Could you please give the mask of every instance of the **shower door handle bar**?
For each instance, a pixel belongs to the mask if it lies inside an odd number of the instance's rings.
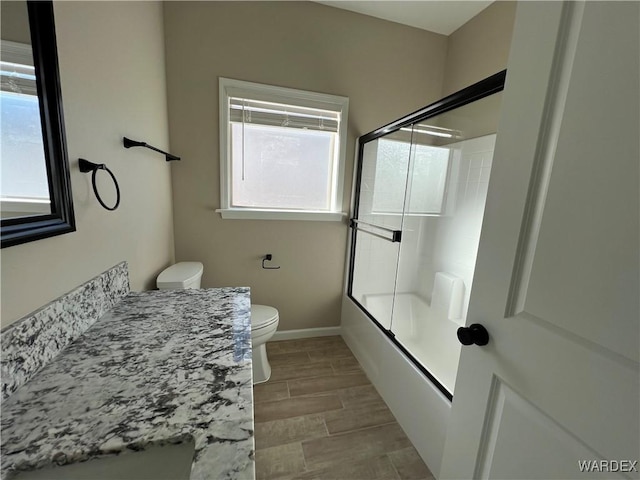
[[[400,230],[396,230],[361,221],[357,219],[350,219],[350,227],[355,230],[375,236],[384,240],[389,241],[393,243],[401,243],[402,231]],[[391,233],[391,238],[385,236],[362,228],[357,227],[359,224],[365,226],[375,228]]]
[[[371,235],[390,242],[394,242],[395,241],[391,238],[383,236],[385,235],[378,234],[367,230],[355,228],[353,228],[357,231]]]
[[[365,222],[361,220],[353,218],[353,219],[349,220],[351,221],[351,227],[355,229],[354,225],[356,224],[360,224],[371,227],[388,232],[393,234],[393,233],[397,231],[390,228],[377,225],[371,223]]]

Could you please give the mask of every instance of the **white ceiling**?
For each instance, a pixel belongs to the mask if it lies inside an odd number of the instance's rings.
[[[445,35],[449,35],[492,3],[491,1],[425,0],[415,0],[411,1],[399,0],[371,0],[345,1],[340,0],[336,1],[317,1],[319,3],[399,23]]]

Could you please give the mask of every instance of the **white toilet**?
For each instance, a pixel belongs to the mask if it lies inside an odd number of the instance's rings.
[[[253,383],[256,384],[268,381],[271,375],[271,368],[267,357],[266,346],[266,342],[271,339],[277,329],[279,321],[279,311],[275,308],[270,306],[251,304],[251,324],[253,377]]]
[[[254,384],[266,382],[270,378],[271,370],[266,351],[266,343],[276,331],[279,321],[279,314],[277,309],[269,306],[251,304],[251,327],[253,380]],[[157,288],[161,290],[176,289],[200,289],[203,266],[202,262],[179,262],[162,271],[157,278]]]

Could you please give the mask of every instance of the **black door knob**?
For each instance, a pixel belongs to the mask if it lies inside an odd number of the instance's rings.
[[[469,345],[473,344],[481,346],[487,345],[489,341],[489,335],[487,331],[483,325],[479,324],[473,324],[468,327],[460,327],[457,331],[457,335],[458,339],[462,345]]]

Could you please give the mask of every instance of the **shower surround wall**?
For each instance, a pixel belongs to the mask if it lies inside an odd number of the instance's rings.
[[[464,298],[462,308],[461,322],[466,318],[481,229],[496,135],[488,135],[451,145],[459,159],[454,165],[458,167],[458,175],[451,179],[456,181],[452,186],[457,190],[455,198],[455,215],[437,218],[436,236],[431,257],[432,271],[424,270],[424,278],[427,283],[425,292],[432,292],[434,273],[440,271],[450,273],[464,280]],[[426,224],[422,226],[423,230],[427,228]]]
[[[414,251],[417,255],[400,255],[399,270],[404,273],[398,277],[398,292],[415,294],[430,304],[436,272],[446,272],[461,278],[464,283],[464,297],[460,322],[466,317],[479,239],[495,141],[495,135],[488,135],[448,145],[454,151],[449,186],[454,192],[450,199],[454,202],[451,215],[435,216],[410,216],[405,219],[406,229],[403,233],[403,249],[409,252]]]

